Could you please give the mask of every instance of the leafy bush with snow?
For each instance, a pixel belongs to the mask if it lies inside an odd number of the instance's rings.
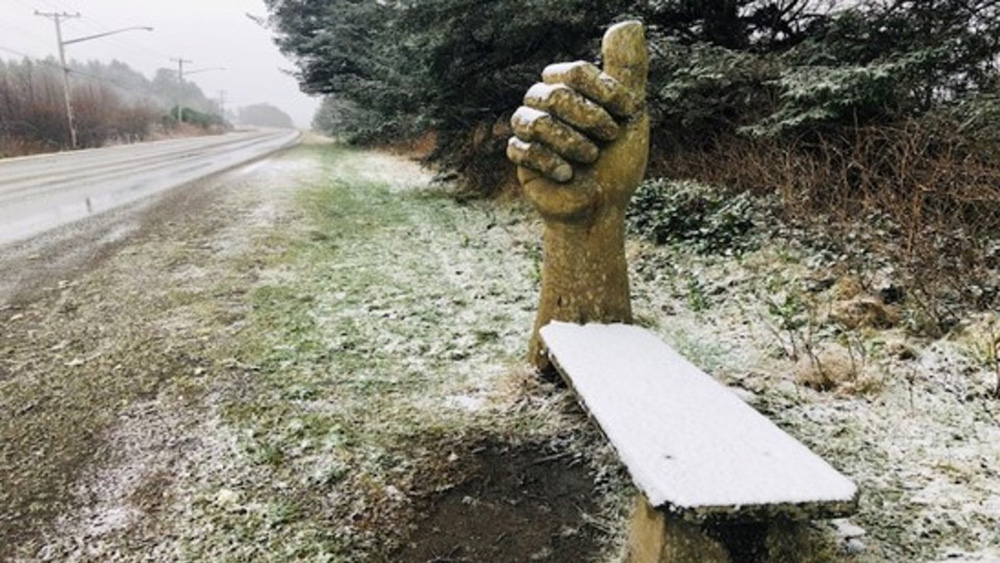
[[[657,244],[680,242],[691,244],[701,253],[729,253],[740,252],[756,246],[756,239],[751,234],[754,227],[753,216],[753,200],[748,193],[731,194],[702,183],[661,179],[645,181],[637,191],[627,213],[627,222],[630,230]]]

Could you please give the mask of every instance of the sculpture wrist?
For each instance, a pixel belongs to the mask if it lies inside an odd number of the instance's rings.
[[[615,208],[606,208],[589,223],[549,221],[545,223],[543,246],[544,258],[538,311],[529,352],[531,362],[543,372],[550,367],[539,340],[539,329],[554,320],[582,323],[593,322],[632,322],[627,269],[624,250],[624,214]]]

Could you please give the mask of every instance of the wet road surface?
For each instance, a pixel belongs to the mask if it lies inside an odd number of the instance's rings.
[[[300,133],[286,130],[255,130],[234,132],[223,135],[170,140],[97,149],[0,160],[0,245],[24,240],[58,227],[95,215],[212,174],[270,153],[296,142]]]

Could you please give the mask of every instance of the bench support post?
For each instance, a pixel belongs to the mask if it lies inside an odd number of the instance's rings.
[[[702,526],[654,509],[642,495],[638,495],[629,531],[627,563],[779,563],[806,562],[811,560],[809,542],[801,524],[785,520],[777,520],[767,523],[731,525],[710,525]]]
[[[727,551],[721,543],[708,536],[700,527],[654,509],[642,495],[638,495],[629,531],[627,563],[731,563]]]

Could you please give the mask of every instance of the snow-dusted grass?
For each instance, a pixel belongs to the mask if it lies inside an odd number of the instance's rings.
[[[220,483],[201,492],[195,518],[212,528],[215,541],[191,540],[186,547],[194,558],[227,556],[279,560],[319,557],[371,560],[385,559],[406,536],[421,496],[449,486],[470,443],[556,442],[578,452],[595,436],[584,420],[565,412],[566,394],[526,377],[523,357],[534,313],[536,225],[527,225],[523,209],[498,209],[485,202],[458,206],[446,191],[428,185],[428,177],[398,159],[328,147],[322,153],[324,174],[295,195],[295,214],[267,236],[263,246],[246,255],[246,267],[261,279],[250,296],[251,311],[234,355],[247,370],[236,396],[222,402],[223,419],[239,433],[240,457],[249,463],[251,478],[236,486]],[[606,501],[606,514],[590,516],[596,521],[617,520],[617,496]],[[620,474],[601,475],[605,488],[621,488]],[[586,457],[608,455],[604,447]]]
[[[990,340],[994,320],[976,317],[947,337],[934,341],[909,336],[902,326],[847,328],[834,317],[845,302],[850,273],[823,259],[799,240],[780,237],[765,240],[759,249],[731,256],[703,255],[679,244],[656,247],[633,241],[630,249],[634,307],[640,320],[701,367],[734,388],[744,398],[855,481],[861,490],[860,509],[849,526],[822,524],[842,545],[838,560],[871,562],[936,561],[960,554],[974,561],[996,561],[1000,537],[1000,403],[993,396],[995,365],[983,342]],[[810,387],[816,383],[803,375],[818,363],[831,374],[823,392]]]
[[[4,327],[4,412],[18,415],[4,418],[4,444],[31,443],[37,427],[49,435],[46,457],[33,456],[34,449],[12,448],[0,467],[17,487],[1,489],[0,500],[33,518],[17,545],[5,546],[16,560],[388,561],[432,496],[463,481],[478,447],[530,445],[530,451],[552,451],[595,466],[600,491],[620,491],[626,486],[609,453],[563,392],[528,375],[523,358],[534,312],[539,232],[521,207],[499,209],[486,202],[457,205],[447,190],[429,185],[429,176],[406,160],[323,145],[303,147],[176,195],[172,210],[94,270],[53,289],[51,297],[0,313],[14,320]],[[592,528],[616,532],[622,508],[609,493],[600,512],[586,517]],[[45,400],[47,389],[59,389],[59,402]]]
[[[11,310],[0,308],[3,451],[0,500],[34,524],[54,514],[52,529],[17,530],[36,533],[8,551],[18,560],[375,561],[388,559],[427,497],[459,480],[464,456],[481,441],[546,443],[595,469],[602,509],[586,521],[610,534],[605,560],[614,561],[633,494],[610,450],[567,394],[527,374],[523,357],[537,299],[540,224],[519,204],[458,203],[410,163],[395,158],[325,145],[305,147],[233,173],[196,191],[179,193],[164,216],[87,274],[54,280],[42,299]],[[628,243],[636,318],[859,484],[862,509],[848,522],[817,525],[838,541],[842,560],[863,562],[943,560],[960,552],[970,561],[993,557],[1000,542],[1000,406],[991,398],[996,364],[987,345],[997,324],[991,319],[971,319],[964,330],[934,343],[910,338],[899,328],[831,329],[841,276],[794,241],[775,239],[737,256],[704,256],[684,246],[653,247],[633,240]],[[792,337],[801,356],[804,343],[853,355],[855,364],[821,392],[800,375],[802,358],[790,359]]]

